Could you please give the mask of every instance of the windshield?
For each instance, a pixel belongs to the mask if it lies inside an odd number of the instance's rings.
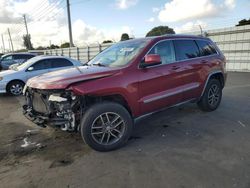
[[[29,66],[32,65],[32,64],[40,59],[42,58],[38,56],[37,56],[35,57],[34,57],[30,59],[19,65],[13,67],[12,69],[16,70],[16,71],[20,70],[25,69]]]
[[[115,44],[103,51],[90,61],[89,60],[88,65],[104,66],[111,67],[119,67],[124,66],[130,63],[133,58],[146,46],[149,39],[146,39],[142,40],[134,40],[122,42]]]

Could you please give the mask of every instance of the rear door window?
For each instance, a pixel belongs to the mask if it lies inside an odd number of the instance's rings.
[[[69,61],[69,60],[61,58],[55,58],[57,59],[53,59],[49,60],[51,61],[51,67],[53,68],[57,68],[64,67],[73,66],[72,62]]]
[[[211,43],[211,42],[203,40],[196,40],[197,43],[200,49],[200,55],[202,56],[206,56],[210,55],[217,54],[217,50],[216,52],[215,48]]]
[[[30,55],[26,54],[28,55],[24,54],[17,54],[19,55],[14,55],[14,57],[12,57],[16,60],[21,59],[29,59],[33,57],[34,57],[34,55]]]
[[[55,58],[57,59],[53,59],[49,60],[51,61],[51,64],[52,68],[58,68],[62,67],[73,66],[72,62],[69,61],[69,60],[61,58]]]
[[[173,40],[174,44],[176,53],[176,58],[178,61],[183,60],[195,58],[199,56],[199,50],[197,45],[194,40]]]
[[[165,41],[160,42],[153,47],[150,51],[149,54],[156,54],[160,55],[162,63],[163,64],[167,64],[175,62],[175,54],[173,44],[173,42],[169,40]]]
[[[23,55],[13,55],[13,59],[17,60],[21,59],[25,59],[25,56]]]
[[[32,70],[40,70],[47,69],[51,68],[51,65],[49,60],[47,59],[43,60],[41,60],[32,65],[32,66],[34,69]]]

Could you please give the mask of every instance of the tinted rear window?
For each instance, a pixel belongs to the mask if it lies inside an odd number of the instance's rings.
[[[70,60],[59,58],[55,58],[57,59],[53,59],[49,60],[51,61],[52,68],[57,68],[61,67],[72,66],[73,65],[72,62],[68,61]]]
[[[32,65],[32,66],[34,69],[32,70],[38,70],[49,69],[51,66],[50,62],[46,59],[45,60],[41,60]]]
[[[24,54],[17,54],[19,55],[14,55],[14,59],[29,59],[33,57],[34,57],[34,55],[26,54],[28,55]]]
[[[199,50],[197,45],[194,40],[174,40],[175,49],[176,53],[176,59],[180,61],[181,60],[189,59],[194,58],[199,56]]]
[[[210,55],[215,54],[217,53],[215,49],[215,48],[211,42],[203,40],[196,40],[197,43],[200,49],[201,56],[206,56]]]

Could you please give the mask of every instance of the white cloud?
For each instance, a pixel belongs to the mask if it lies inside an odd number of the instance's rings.
[[[159,12],[160,10],[161,9],[157,7],[153,7],[152,10],[153,13]]]
[[[203,31],[207,28],[207,24],[204,22],[198,20],[195,22],[188,22],[181,26],[177,27],[174,28],[174,31],[179,34],[180,33],[185,33],[196,32],[200,32],[200,27],[201,27]]]
[[[107,40],[120,41],[122,33],[126,33],[130,36],[128,37],[134,38],[134,33],[133,28],[132,28],[128,26],[122,26],[117,29],[112,29],[106,30],[104,31],[103,29],[103,33],[105,33],[105,40]]]
[[[127,9],[132,6],[135,6],[138,2],[138,0],[116,0],[116,7],[119,9]]]
[[[215,4],[210,0],[173,0],[171,1],[166,3],[164,7],[159,13],[158,17],[161,22],[174,22],[181,21],[211,17],[217,16],[221,14],[226,10],[233,8],[235,5],[235,0],[225,0],[223,5],[219,5]]]
[[[31,40],[34,47],[43,46],[48,46],[50,43],[58,45],[65,42],[69,42],[69,38],[66,14],[59,4],[55,3],[54,4],[49,0],[36,0],[18,1],[0,0],[0,34],[3,33],[4,35],[5,47],[9,49],[7,28],[11,28],[10,29],[15,50],[24,48],[22,45],[23,42],[22,37],[26,32],[23,22],[22,14],[26,14],[28,22],[28,28],[31,35]],[[83,20],[79,19],[72,22],[73,38],[75,45],[80,46],[85,46],[87,42],[88,44],[95,43],[99,42],[100,43],[104,40],[112,40],[119,41],[122,33],[127,33],[131,36],[133,36],[133,29],[126,25],[106,30],[99,29],[86,23]],[[0,49],[2,45],[2,41],[0,39]],[[46,7],[51,7],[47,12]],[[37,9],[39,11],[33,11]]]
[[[150,22],[154,22],[155,20],[155,18],[153,17],[150,18],[146,21]]]
[[[86,43],[90,44],[89,43],[101,42],[105,37],[105,34],[101,31],[94,27],[86,24],[86,23],[79,19],[75,21],[72,26],[74,41],[75,44],[79,46],[82,46],[86,44]]]
[[[235,6],[235,0],[225,0],[225,2],[224,3],[226,7],[233,9]]]
[[[0,23],[6,23],[4,24],[11,23],[16,23],[21,20],[15,15],[15,12],[12,5],[12,1],[4,0],[0,0]]]

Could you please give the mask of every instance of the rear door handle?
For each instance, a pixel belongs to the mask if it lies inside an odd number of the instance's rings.
[[[208,61],[206,60],[202,60],[201,63],[204,64],[208,63]]]
[[[172,66],[172,70],[176,70],[180,68],[179,66]]]

